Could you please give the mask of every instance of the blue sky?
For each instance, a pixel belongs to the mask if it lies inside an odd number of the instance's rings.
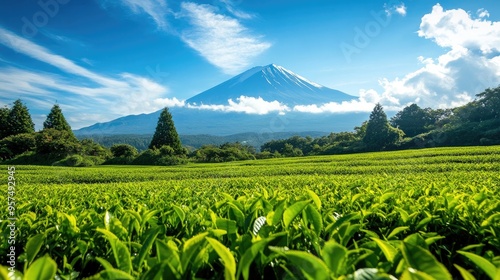
[[[387,110],[397,110],[413,102],[425,107],[442,108],[463,105],[487,87],[500,85],[500,5],[495,1],[377,1],[293,0],[259,1],[237,0],[183,1],[159,0],[19,0],[0,2],[0,106],[8,106],[19,97],[27,104],[38,130],[55,101],[59,104],[73,129],[131,114],[149,113],[167,106],[185,106],[184,100],[218,84],[251,67],[275,63],[315,82],[353,95],[359,98],[344,104],[316,104],[314,110],[335,113],[341,106],[343,111],[370,110],[376,102],[382,103]],[[274,100],[260,100],[255,106],[265,106]]]

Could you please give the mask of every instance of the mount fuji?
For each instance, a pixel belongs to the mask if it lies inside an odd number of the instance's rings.
[[[266,101],[277,101],[283,104],[291,106],[296,105],[321,104],[332,102],[339,102],[355,99],[355,97],[347,94],[340,91],[328,88],[310,81],[280,66],[273,64],[269,64],[271,65],[255,67],[244,72],[187,100],[186,103],[198,105],[203,104],[207,105],[222,104],[226,104],[229,99],[235,100],[242,96],[260,98]]]
[[[220,84],[186,100],[183,106],[169,108],[179,134],[190,135],[206,134],[221,136],[245,133],[256,133],[270,140],[276,135],[285,132],[320,132],[324,133],[344,131],[352,131],[354,127],[361,124],[367,117],[368,113],[306,113],[293,110],[294,106],[301,105],[320,105],[332,102],[339,103],[357,98],[347,94],[312,82],[280,66],[271,64],[266,66],[254,67]],[[153,134],[161,110],[149,114],[129,115],[104,123],[99,123],[73,131],[77,136],[131,134]],[[243,108],[241,101],[252,99],[259,102],[250,105],[255,107],[278,104],[278,108],[286,108],[286,110],[257,111],[236,110],[232,106],[236,105],[237,109]]]

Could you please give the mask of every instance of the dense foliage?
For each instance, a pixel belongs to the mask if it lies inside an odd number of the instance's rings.
[[[7,181],[7,175],[16,177],[16,235],[17,275],[23,273],[26,279],[70,279],[90,277],[94,279],[235,279],[283,279],[288,278],[311,279],[393,279],[390,275],[402,279],[497,279],[500,274],[500,146],[426,149],[406,151],[250,161],[218,164],[195,164],[171,167],[116,167],[104,166],[84,168],[18,166],[10,175],[4,165],[3,181]],[[7,264],[8,230],[0,233],[0,264]],[[7,276],[7,267],[0,267],[0,275]],[[3,230],[9,221],[1,220],[0,225]]]

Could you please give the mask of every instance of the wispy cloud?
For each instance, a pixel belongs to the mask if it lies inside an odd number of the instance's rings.
[[[169,9],[168,0],[120,0],[119,2],[135,14],[146,15],[153,19],[159,28],[179,37],[186,45],[194,50],[211,64],[219,68],[226,74],[236,74],[249,66],[253,59],[269,48],[271,44],[263,40],[262,36],[253,34],[241,21],[253,19],[255,15],[239,9],[234,0],[215,0],[210,4],[199,4],[191,2],[181,2],[179,10],[175,12]],[[176,26],[176,30],[170,28],[169,21],[184,21]],[[104,7],[108,4],[108,0],[100,0]],[[175,15],[169,18],[169,14]]]
[[[124,115],[154,112],[168,104],[174,106],[182,106],[183,102],[176,99],[164,97],[170,92],[168,88],[144,77],[129,73],[121,73],[112,77],[93,72],[60,55],[53,53],[49,50],[0,27],[0,43],[20,53],[53,66],[66,73],[65,77],[55,74],[34,72],[14,67],[2,67],[0,73],[0,98],[11,99],[13,94],[23,98],[40,101],[54,99],[50,102],[57,101],[74,122],[70,124],[75,128],[95,123],[96,120],[105,121]],[[94,116],[91,120],[84,116]],[[47,112],[51,108],[47,106]]]
[[[191,27],[183,31],[181,37],[186,44],[195,50],[208,61],[212,64],[220,68],[227,74],[235,74],[247,67],[254,58],[262,53],[270,47],[270,43],[263,41],[261,37],[250,34],[249,30],[242,25],[237,19],[231,17],[216,13],[214,7],[209,5],[201,5],[189,2],[185,2],[181,4],[183,18],[187,18]]]
[[[72,61],[61,56],[53,53],[41,46],[36,44],[5,29],[0,26],[0,43],[18,52],[38,60],[49,64],[69,73],[88,78],[102,85],[111,86],[122,86],[126,83],[107,78],[88,70],[87,69],[76,64]]]
[[[241,19],[251,19],[255,17],[255,15],[250,13],[245,12],[237,8],[235,1],[231,0],[220,0],[220,1],[229,12],[234,16]]]
[[[159,29],[166,30],[169,26],[167,18],[168,10],[167,2],[164,0],[120,0],[122,4],[128,7],[133,13],[138,14],[144,13],[151,17],[157,25]]]

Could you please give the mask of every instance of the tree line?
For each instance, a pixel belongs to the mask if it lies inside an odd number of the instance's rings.
[[[477,95],[475,100],[462,106],[450,109],[440,109],[422,108],[415,104],[408,105],[389,120],[381,105],[377,104],[370,115],[369,120],[354,128],[353,132],[332,133],[327,136],[316,138],[294,136],[287,139],[270,141],[261,147],[261,151],[271,154],[278,154],[284,156],[295,156],[351,153],[375,151],[411,149],[430,147],[449,146],[494,145],[500,144],[500,86],[492,89],[488,89]]]
[[[11,108],[0,108],[0,159],[5,162],[24,164],[42,164],[76,166],[89,166],[103,164],[172,165],[190,162],[217,162],[312,155],[337,154],[444,146],[493,145],[500,144],[500,87],[486,90],[477,95],[475,100],[463,106],[450,109],[441,109],[421,108],[415,104],[409,105],[389,120],[381,105],[377,103],[367,120],[351,132],[330,133],[330,135],[316,138],[295,136],[286,139],[269,141],[261,146],[261,151],[257,152],[254,147],[239,142],[216,145],[205,145],[198,149],[187,149],[181,142],[168,108],[164,108],[160,115],[155,132],[147,148],[140,153],[135,146],[128,144],[115,144],[108,149],[91,139],[78,140],[73,133],[58,104],[54,105],[43,124],[43,129],[36,132],[28,109],[20,100],[16,100]]]

